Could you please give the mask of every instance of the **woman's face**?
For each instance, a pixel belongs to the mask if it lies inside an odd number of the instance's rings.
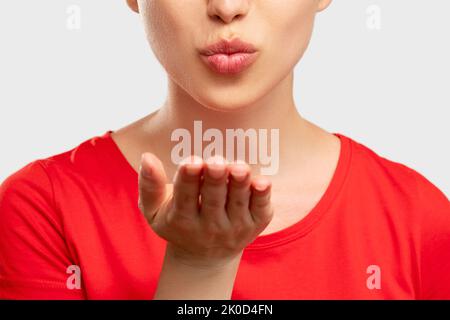
[[[150,44],[156,56],[167,72],[170,78],[193,98],[204,106],[223,111],[237,109],[256,102],[267,94],[293,71],[294,67],[305,52],[311,36],[315,14],[326,7],[332,0],[127,0],[131,7],[138,7],[143,19]],[[237,47],[233,52],[203,52],[205,48],[222,40],[231,40],[236,38],[252,45],[254,53],[245,52],[248,48]]]

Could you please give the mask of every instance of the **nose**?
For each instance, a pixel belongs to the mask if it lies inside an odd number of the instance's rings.
[[[237,19],[244,17],[248,12],[250,6],[249,1],[251,0],[208,0],[208,14],[211,18],[220,20],[228,24]]]

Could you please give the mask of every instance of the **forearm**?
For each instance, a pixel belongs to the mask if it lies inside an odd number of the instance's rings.
[[[225,265],[214,267],[198,267],[182,262],[166,252],[165,258],[157,289],[154,299],[157,300],[229,300],[233,289],[234,283],[240,260],[240,256],[233,261]]]

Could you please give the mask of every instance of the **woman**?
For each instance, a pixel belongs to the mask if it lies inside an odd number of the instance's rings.
[[[2,184],[0,198],[0,297],[21,299],[410,299],[450,299],[450,207],[447,197],[422,175],[410,168],[382,157],[363,145],[341,134],[327,132],[300,116],[293,100],[293,69],[307,48],[316,14],[328,6],[332,0],[224,0],[188,1],[127,0],[129,7],[141,15],[154,53],[168,74],[169,92],[165,103],[159,110],[119,130],[107,132],[82,143],[76,148],[49,158],[34,161],[12,175]],[[243,133],[247,145],[234,145],[234,138]],[[276,161],[267,175],[268,159]]]

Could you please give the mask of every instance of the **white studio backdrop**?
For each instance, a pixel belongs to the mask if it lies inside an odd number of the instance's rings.
[[[450,35],[450,0],[335,0],[330,8],[318,16],[310,48],[296,69],[295,97],[300,112],[304,117],[331,132],[340,132],[369,147],[382,156],[404,164],[422,173],[448,196],[450,192],[450,123]],[[127,8],[124,0],[36,0],[4,1],[0,2],[0,141],[1,152],[0,181],[29,162],[71,149],[86,139],[110,129],[115,130],[153,111],[163,103],[167,91],[164,71],[153,55],[146,41],[139,17]]]

